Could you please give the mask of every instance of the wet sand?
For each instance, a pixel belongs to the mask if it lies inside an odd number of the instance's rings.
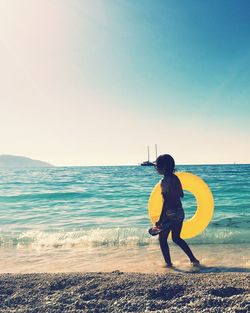
[[[111,272],[117,270],[124,272],[138,272],[154,274],[157,273],[167,273],[164,267],[164,261],[157,241],[157,245],[135,246],[106,246],[96,247],[74,246],[55,248],[38,247],[34,248],[20,247],[15,248],[11,247],[0,247],[0,273],[11,273],[15,274],[22,273],[27,273],[86,272]],[[193,252],[203,266],[202,273],[219,272],[250,272],[250,244],[233,244],[207,245],[190,245]],[[185,271],[189,271],[190,265],[188,258],[179,247],[170,242],[169,246],[173,264],[179,269]]]
[[[250,273],[241,273],[237,272],[227,273],[178,273],[170,271],[163,274],[130,273],[116,271],[110,272],[66,273],[55,274],[51,273],[19,274],[0,274],[0,312],[54,312],[143,312],[187,312],[191,313],[206,312],[234,312],[241,313],[250,312],[250,299],[249,295]]]

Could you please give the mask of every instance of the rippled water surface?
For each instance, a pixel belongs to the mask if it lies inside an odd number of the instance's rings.
[[[114,166],[112,167],[68,167],[48,168],[0,169],[0,247],[8,252],[26,249],[30,252],[37,250],[68,248],[73,249],[92,249],[100,247],[141,247],[158,245],[158,241],[148,235],[147,230],[150,225],[147,206],[148,199],[153,186],[159,181],[160,177],[152,167],[128,166]],[[203,233],[189,240],[189,244],[202,245],[223,245],[227,244],[236,245],[241,244],[250,245],[250,184],[249,179],[250,165],[198,165],[196,166],[178,166],[178,171],[188,171],[200,176],[210,187],[214,197],[215,209],[212,221]],[[196,207],[195,199],[190,193],[185,192],[183,205],[187,219],[194,214]]]

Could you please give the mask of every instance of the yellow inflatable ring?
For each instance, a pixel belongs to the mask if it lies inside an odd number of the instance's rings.
[[[181,238],[186,239],[194,237],[203,231],[208,225],[212,218],[214,209],[214,205],[213,196],[207,184],[199,177],[191,173],[185,172],[174,173],[180,180],[183,190],[186,190],[192,193],[196,199],[197,203],[197,208],[195,213],[192,218],[184,221],[181,233]],[[149,217],[154,225],[158,220],[160,216],[162,208],[163,200],[161,193],[161,189],[160,182],[158,182],[153,189],[150,196],[148,203]]]

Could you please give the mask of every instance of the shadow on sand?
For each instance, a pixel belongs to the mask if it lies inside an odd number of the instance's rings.
[[[249,268],[235,267],[226,267],[222,266],[212,267],[201,265],[198,267],[194,267],[189,270],[182,269],[174,267],[171,269],[175,272],[184,273],[189,273],[193,274],[198,273],[223,273],[238,272],[250,273],[250,269]]]

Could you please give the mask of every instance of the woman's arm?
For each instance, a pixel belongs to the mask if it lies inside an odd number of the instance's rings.
[[[184,195],[181,183],[178,177],[175,175],[174,183],[172,187],[173,187],[173,191],[174,197],[176,197],[183,198],[184,196]]]
[[[160,226],[162,223],[163,218],[164,206],[164,200],[163,203],[161,213],[159,220],[155,223],[156,226]]]
[[[164,178],[161,182],[161,192],[163,200],[162,208],[159,220],[157,221],[155,225],[158,226],[160,226],[162,223],[163,218],[165,209],[165,200],[167,196],[167,195],[169,192],[169,181],[168,181],[165,179]]]

